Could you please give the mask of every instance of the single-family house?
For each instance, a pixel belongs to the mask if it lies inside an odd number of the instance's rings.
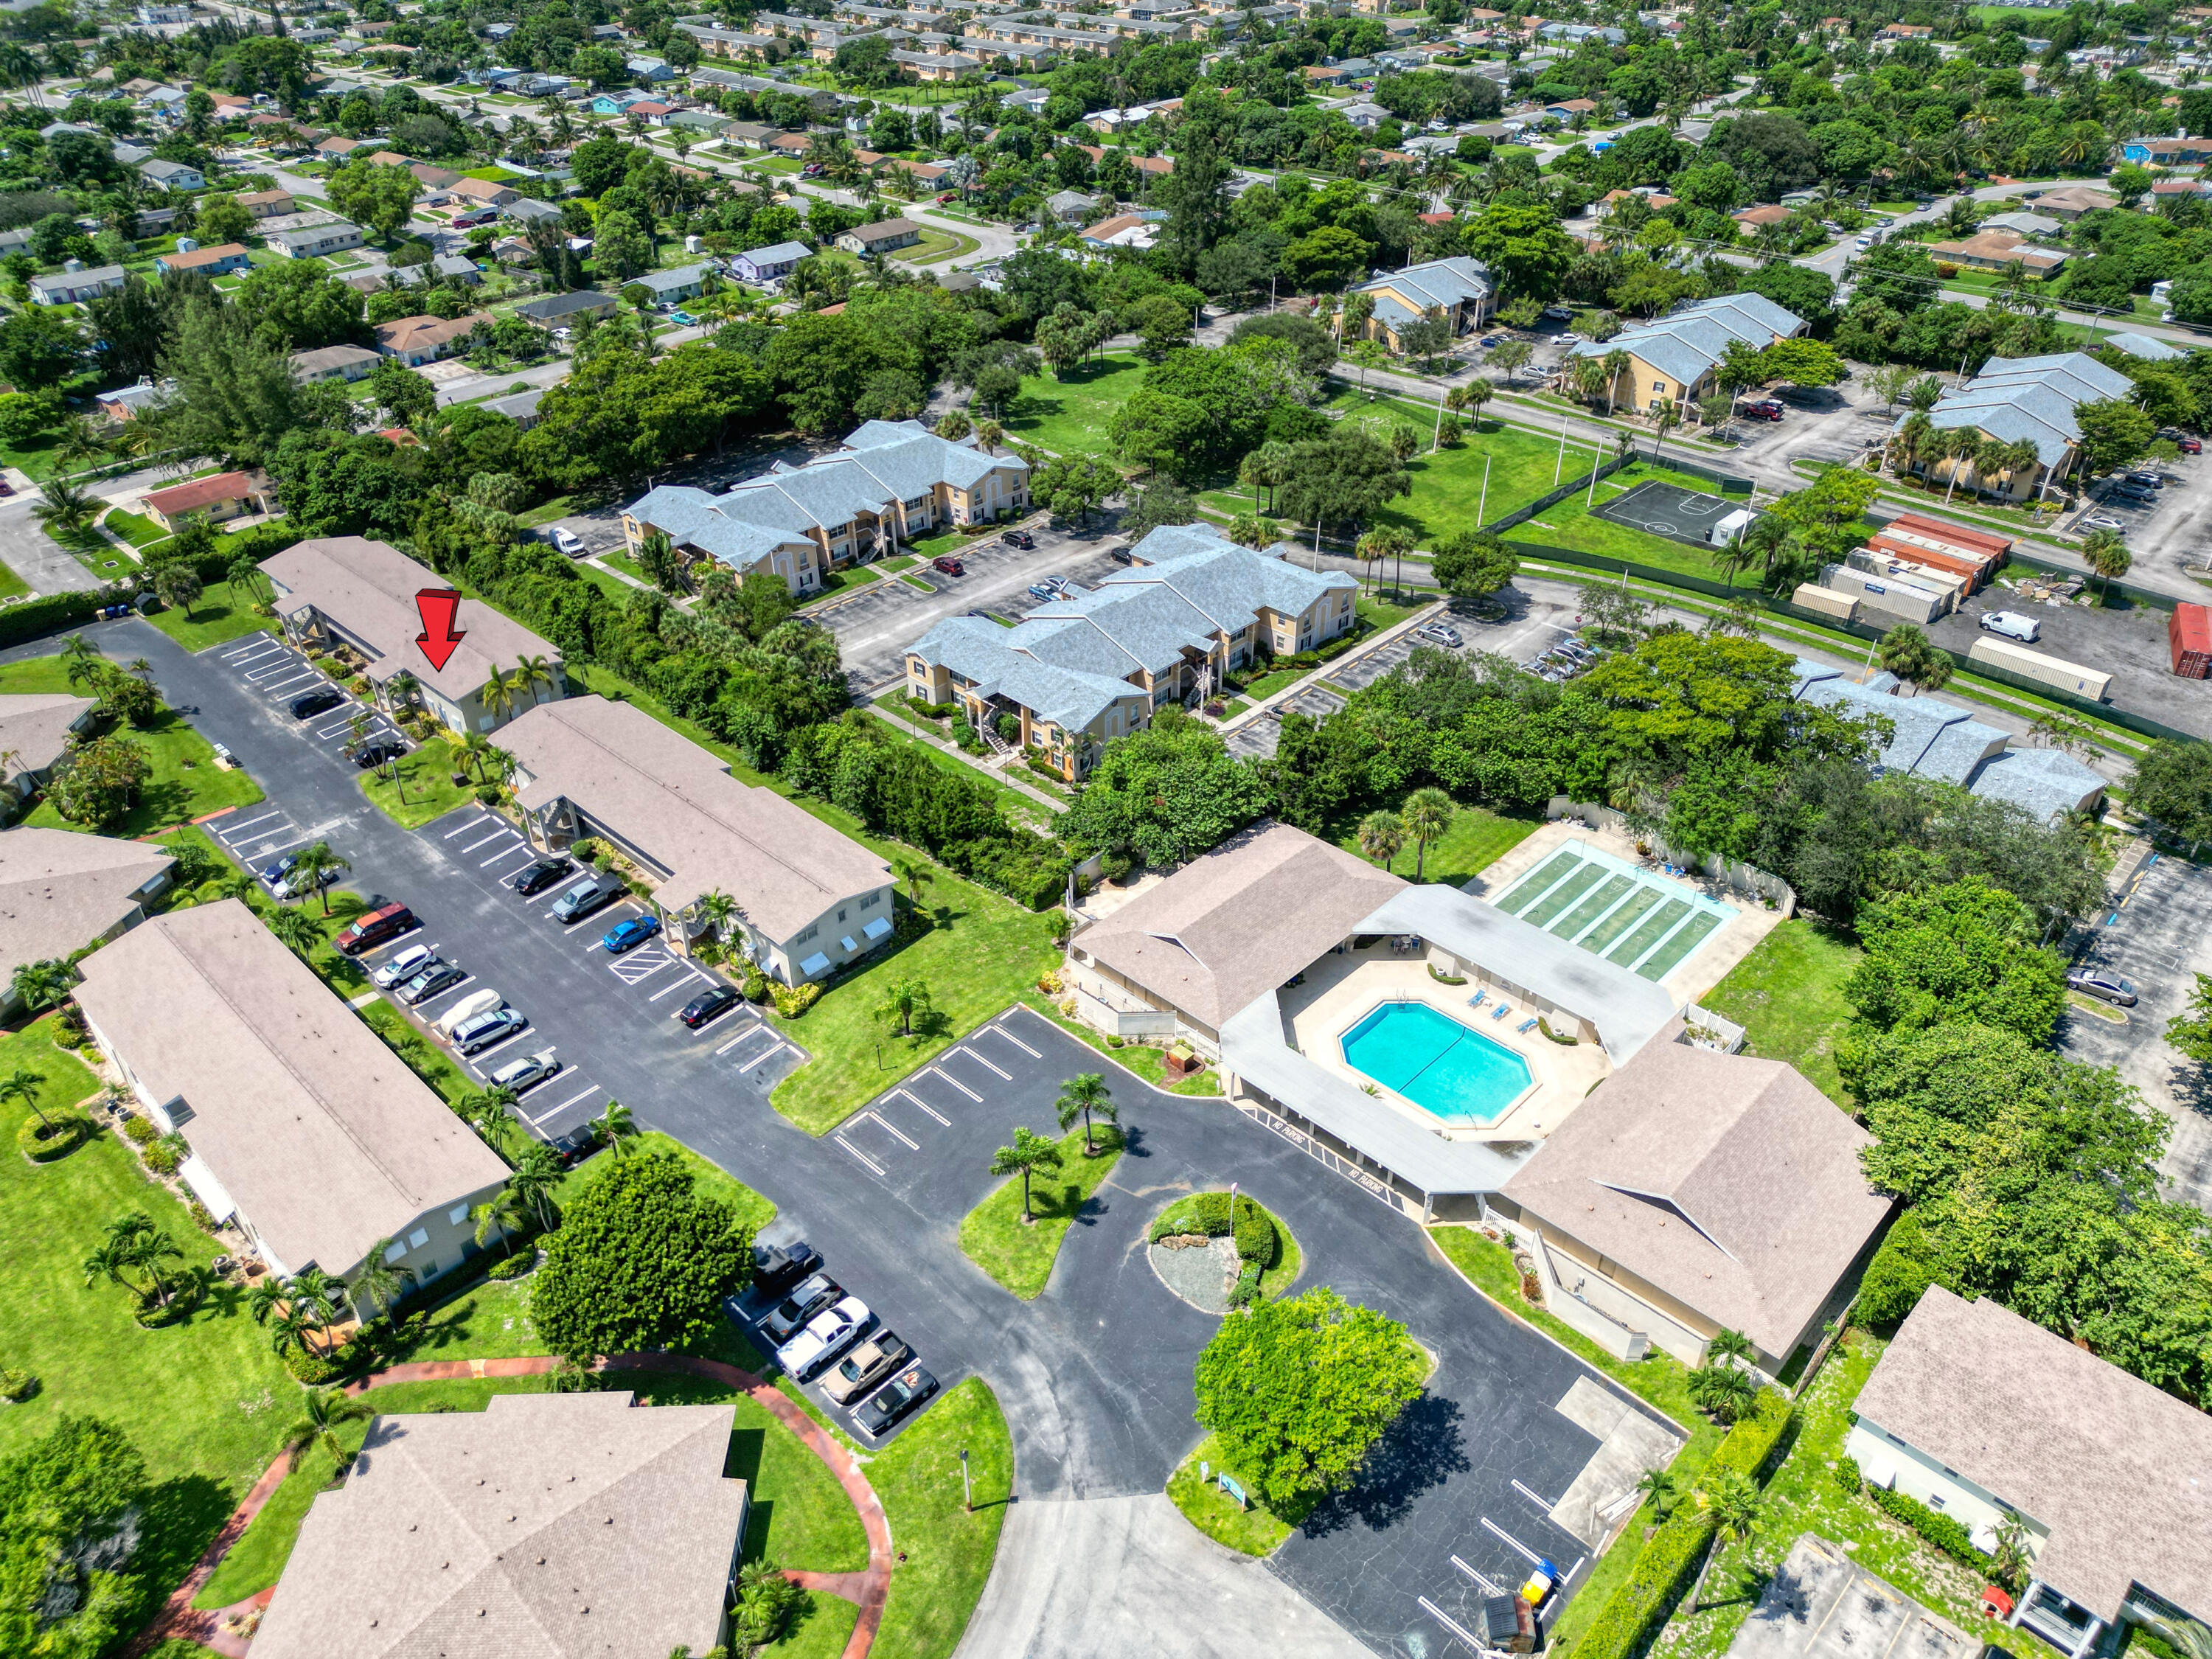
[[[240,193],[234,198],[239,205],[246,209],[256,221],[289,215],[295,211],[295,199],[289,191],[283,189]]]
[[[332,220],[269,234],[264,240],[270,249],[288,258],[298,259],[321,257],[362,246],[365,240],[361,228],[347,222]]]
[[[803,242],[790,240],[737,253],[728,259],[729,275],[741,282],[757,284],[779,280],[790,273],[799,261],[811,256],[814,251]]]
[[[268,482],[242,470],[197,478],[147,494],[143,499],[146,514],[164,528],[175,533],[188,520],[203,519],[216,524],[266,509]]]
[[[401,287],[426,286],[445,284],[468,286],[480,283],[482,274],[474,261],[460,254],[441,254],[424,264],[392,268],[386,273],[391,283]]]
[[[505,416],[514,422],[520,429],[526,432],[538,424],[540,419],[539,407],[544,391],[541,386],[532,388],[487,400],[480,406],[489,411]]]
[[[2184,135],[2179,137],[2130,138],[2123,142],[2121,149],[2124,160],[2138,165],[2166,167],[2198,164],[2212,159],[2212,137]]]
[[[425,314],[396,319],[375,326],[379,352],[411,368],[438,360],[461,348],[478,325],[490,326],[492,319],[483,313],[467,313],[452,319]]]
[[[156,270],[163,275],[191,273],[213,276],[247,270],[251,263],[248,251],[242,244],[227,243],[185,251],[172,251],[156,257]]]
[[[613,313],[618,303],[615,297],[588,289],[548,295],[520,303],[514,308],[514,315],[543,326],[568,325],[582,316],[602,317]]]
[[[450,186],[450,194],[453,198],[468,202],[478,207],[504,208],[520,198],[520,193],[506,185],[463,176]]]
[[[176,860],[165,848],[140,842],[27,825],[0,832],[0,1016],[13,1017],[22,1006],[11,982],[16,970],[31,963],[64,959],[88,946],[102,944],[143,921],[149,905],[168,889]],[[15,802],[15,789],[31,787],[27,774],[15,774],[1,785]]]
[[[562,217],[562,209],[551,204],[524,197],[504,204],[498,210],[501,217],[523,224],[548,223],[559,224]]]
[[[2069,187],[2045,191],[2034,200],[2034,210],[2070,224],[2090,212],[2112,209],[2120,205],[2116,196],[2085,187]]]
[[[653,303],[659,306],[674,305],[704,292],[714,278],[714,268],[702,263],[669,270],[643,273],[623,284],[623,288],[643,286],[652,293]]]
[[[1136,213],[1123,213],[1112,216],[1085,228],[1079,234],[1085,246],[1101,249],[1125,247],[1147,250],[1157,243],[1160,228],[1158,222]]]
[[[143,378],[137,384],[95,394],[95,406],[105,418],[118,424],[135,419],[140,412],[159,402],[170,388],[169,385],[158,386],[149,380]]]
[[[342,1279],[354,1275],[374,1249],[424,1287],[479,1253],[472,1209],[502,1188],[509,1172],[504,1162],[242,901],[233,898],[152,916],[84,959],[75,998],[99,1047],[120,1073],[137,1107],[162,1133],[180,1134],[188,1150],[179,1173],[217,1222],[236,1224],[254,1253],[284,1279],[313,1266]]]
[[[106,265],[87,268],[79,260],[65,260],[63,270],[33,275],[27,284],[32,301],[44,306],[76,303],[123,289],[126,274],[122,265]]]
[[[200,170],[187,164],[155,158],[141,163],[137,169],[142,178],[161,188],[178,191],[197,191],[204,187],[206,181],[204,174]]]
[[[863,255],[887,253],[917,244],[921,239],[921,227],[902,218],[896,218],[860,227],[839,234],[836,240],[838,247],[850,252]]]
[[[351,382],[368,378],[380,358],[378,352],[358,346],[342,344],[292,353],[289,358],[295,377],[303,383],[327,380]]]
[[[885,860],[767,788],[750,786],[731,775],[724,762],[630,703],[590,696],[546,704],[526,713],[506,728],[499,742],[516,762],[514,787],[529,836],[550,851],[586,837],[605,839],[634,860],[653,880],[652,902],[678,943],[708,930],[702,902],[718,891],[738,901],[730,942],[773,979],[790,986],[821,978],[884,945],[893,936],[895,884]]]
[[[1935,260],[1984,271],[2001,271],[2016,263],[2028,274],[2040,276],[2053,274],[2064,264],[2069,256],[2063,250],[2039,247],[2027,242],[2019,233],[2008,229],[1984,228],[1969,238],[1931,243],[1927,251]]]

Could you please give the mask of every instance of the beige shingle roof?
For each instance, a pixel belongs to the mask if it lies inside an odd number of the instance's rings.
[[[0,769],[0,781],[27,771],[46,771],[65,752],[67,738],[75,723],[96,705],[94,699],[66,694],[0,695],[0,753],[15,757]]]
[[[734,1421],[734,1405],[638,1407],[629,1393],[495,1395],[485,1412],[377,1417],[344,1487],[315,1498],[253,1644],[258,1659],[659,1659],[680,1645],[703,1655],[714,1646],[747,1503],[746,1483],[722,1476]]]
[[[531,776],[517,793],[520,804],[532,811],[561,796],[672,872],[654,896],[663,908],[678,911],[716,889],[731,894],[759,933],[781,944],[841,900],[883,887],[890,879],[887,861],[776,793],[734,779],[720,759],[635,708],[594,696],[543,704],[505,727],[499,740]]]
[[[191,1115],[181,1127],[188,1142],[289,1272],[313,1263],[337,1275],[352,1271],[372,1245],[428,1211],[463,1201],[502,1183],[508,1169],[241,901],[227,900],[155,916],[84,959],[76,997],[93,1024],[156,1102],[181,1099]]]
[[[1968,1303],[1938,1285],[1926,1291],[1857,1396],[1857,1414],[1979,1486],[2049,1532],[2033,1575],[2105,1619],[2113,1618],[2131,1580],[2199,1616],[2212,1609],[2212,1418],[1987,1298]]]
[[[1076,948],[1164,1002],[1217,1031],[1226,1018],[1304,969],[1409,884],[1296,828],[1275,824],[1231,849],[1206,854],[1077,937]]]
[[[167,852],[142,843],[58,830],[26,826],[0,833],[0,981],[25,963],[64,957],[106,933],[140,902],[140,892],[174,862]]]
[[[1676,1042],[1668,1027],[1590,1094],[1505,1186],[1504,1194],[1543,1226],[1567,1235],[1715,1322],[1743,1332],[1764,1352],[1783,1359],[1888,1212],[1891,1201],[1869,1188],[1858,1159],[1871,1136],[1788,1065]]]

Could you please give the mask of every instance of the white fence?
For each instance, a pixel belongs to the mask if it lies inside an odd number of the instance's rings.
[[[1565,796],[1554,796],[1547,805],[1547,817],[1552,821],[1575,818],[1647,843],[1669,861],[1693,870],[1711,880],[1723,884],[1731,890],[1772,902],[1785,919],[1793,915],[1797,900],[1793,887],[1779,878],[1751,866],[1711,854],[1698,859],[1668,848],[1658,832],[1640,830],[1631,824],[1624,813],[1607,806],[1573,802]]]

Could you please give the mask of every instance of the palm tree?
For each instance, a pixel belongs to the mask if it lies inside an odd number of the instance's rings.
[[[534,1140],[517,1159],[507,1187],[541,1228],[549,1229],[556,1224],[559,1212],[554,1198],[562,1173],[550,1148]]]
[[[37,1086],[46,1080],[44,1075],[23,1067],[19,1067],[5,1078],[0,1079],[0,1105],[19,1101],[31,1109],[42,1124],[50,1126],[52,1121],[44,1111],[37,1097]]]
[[[1481,407],[1495,395],[1495,388],[1487,380],[1477,379],[1462,387],[1454,388],[1462,407],[1471,410],[1470,420],[1479,428]]]
[[[1972,428],[1956,428],[1942,431],[1937,441],[1937,452],[1951,464],[1944,501],[1946,505],[1949,504],[1966,459],[1972,455],[1980,441],[1980,434]]]
[[[307,1316],[325,1339],[325,1352],[329,1352],[328,1328],[346,1291],[343,1284],[318,1267],[309,1267],[293,1277],[287,1287],[288,1301]]]
[[[1681,411],[1679,404],[1672,398],[1662,399],[1650,413],[1655,428],[1655,459],[1662,450],[1664,438],[1668,431],[1680,423]]]
[[[924,860],[895,857],[891,862],[896,878],[906,884],[910,903],[916,908],[920,908],[923,890],[935,880],[934,870]]]
[[[1403,826],[1396,815],[1379,810],[1368,814],[1361,822],[1357,831],[1358,842],[1363,854],[1388,871],[1403,844],[1405,837]]]
[[[188,621],[192,617],[191,605],[204,592],[204,584],[191,565],[180,561],[161,565],[153,574],[154,590],[165,604],[182,608]]]
[[[514,1254],[514,1234],[527,1224],[528,1218],[522,1202],[511,1186],[503,1188],[490,1199],[477,1205],[471,1213],[476,1224],[475,1240],[481,1248],[495,1234],[501,1241],[509,1257]]]
[[[1095,1156],[1097,1152],[1092,1122],[1094,1115],[1110,1123],[1118,1124],[1118,1112],[1102,1073],[1082,1073],[1065,1081],[1055,1103],[1060,1127],[1065,1133],[1079,1115],[1084,1122],[1085,1157]]]
[[[1033,1174],[1039,1170],[1058,1170],[1063,1163],[1062,1156],[1056,1144],[1024,1127],[1016,1128],[1014,1143],[996,1150],[988,1172],[996,1177],[1019,1173],[1023,1182],[1023,1201],[1022,1219],[1024,1224],[1032,1224],[1031,1183]]]
[[[1708,1340],[1706,1352],[1707,1363],[1716,1364],[1726,1362],[1748,1361],[1752,1352],[1752,1343],[1743,1333],[1729,1328],[1722,1328]]]
[[[739,913],[739,907],[734,897],[717,888],[704,895],[697,902],[702,919],[718,938],[726,942],[731,924]]]
[[[873,1013],[878,1019],[898,1019],[901,1036],[911,1036],[914,1019],[931,1013],[934,1004],[927,983],[917,975],[908,975],[888,983]]]
[[[441,734],[441,740],[454,751],[457,764],[465,769],[481,783],[484,781],[483,764],[492,747],[488,738],[479,731],[457,732],[447,730]],[[494,670],[494,677],[499,678],[498,671]]]
[[[1617,348],[1607,352],[1599,360],[1604,377],[1608,417],[1615,412],[1615,391],[1620,377],[1628,371],[1631,360],[1626,349]]]
[[[617,1158],[625,1156],[629,1144],[640,1133],[629,1108],[611,1098],[594,1127],[599,1141]]]
[[[1939,690],[1948,681],[1955,667],[1952,657],[1936,647],[1921,629],[1910,623],[1899,623],[1882,635],[1878,647],[1878,659],[1884,670],[1914,685],[1916,695],[1919,690]]]
[[[128,1263],[143,1272],[159,1305],[167,1308],[169,1300],[168,1282],[161,1265],[168,1260],[181,1260],[184,1253],[167,1232],[156,1227],[144,1213],[132,1212],[111,1224],[107,1238],[125,1251]]]
[[[1368,566],[1370,586],[1374,584],[1378,565],[1395,556],[1402,556],[1402,552],[1412,544],[1412,538],[1407,532],[1395,527],[1387,526],[1369,531],[1359,538],[1355,552]]]
[[[311,1446],[321,1446],[341,1473],[349,1461],[337,1431],[345,1423],[368,1420],[376,1415],[374,1408],[347,1394],[342,1387],[308,1389],[302,1400],[302,1416],[286,1430],[280,1443],[288,1458],[288,1470],[296,1470],[302,1456]]]
[[[537,689],[541,686],[550,689],[555,682],[549,659],[540,653],[535,655],[518,655],[516,668],[509,680],[519,702],[526,698],[535,704]]]
[[[303,898],[309,886],[319,886],[325,917],[331,914],[331,882],[326,878],[340,872],[351,870],[350,861],[336,854],[326,842],[317,842],[299,852],[289,879]]]
[[[2092,531],[2083,540],[2082,555],[2090,569],[2104,580],[2106,596],[2109,598],[2110,582],[2124,575],[2131,567],[2132,557],[2120,532],[2107,528]]]
[[[1639,1480],[1635,1489],[1644,1496],[1652,1506],[1656,1515],[1662,1521],[1671,1513],[1680,1498],[1680,1491],[1674,1476],[1663,1468],[1647,1470]]]
[[[1449,830],[1458,811],[1449,794],[1431,786],[1415,792],[1405,802],[1401,815],[1406,833],[1414,840],[1417,847],[1417,883],[1424,879],[1425,846],[1442,838]]]
[[[1689,1607],[1693,1615],[1700,1609],[1703,1586],[1723,1546],[1747,1540],[1758,1528],[1764,1504],[1759,1487],[1747,1474],[1731,1468],[1716,1476],[1699,1494],[1699,1504],[1714,1519],[1714,1547],[1708,1556],[1690,1598]]]
[[[508,676],[495,664],[490,670],[487,680],[479,693],[479,700],[487,710],[502,720],[512,714],[519,700],[520,690]]]
[[[64,641],[60,653],[66,665],[67,682],[72,690],[81,690],[88,685],[97,685],[109,666],[94,645],[83,634],[71,635]]]
[[[390,1237],[376,1240],[368,1249],[362,1265],[346,1291],[358,1318],[364,1322],[388,1312],[417,1277],[411,1269],[398,1267],[390,1259],[398,1242]]]
[[[1719,1421],[1734,1422],[1756,1397],[1758,1383],[1748,1371],[1732,1364],[1716,1366],[1709,1364],[1692,1371],[1687,1380],[1687,1389],[1695,1402]]]
[[[32,508],[33,516],[49,527],[58,526],[65,532],[81,531],[99,510],[99,501],[87,491],[60,479],[51,479],[40,486],[42,501]]]
[[[403,710],[411,706],[419,690],[420,681],[411,672],[403,669],[392,674],[384,685],[384,695],[387,706],[396,710]]]
[[[305,961],[314,948],[323,942],[323,933],[318,924],[298,908],[283,908],[264,920],[269,931]]]
[[[33,1013],[56,1005],[67,996],[76,979],[75,970],[61,959],[47,959],[23,964],[16,969],[10,981],[11,992]]]

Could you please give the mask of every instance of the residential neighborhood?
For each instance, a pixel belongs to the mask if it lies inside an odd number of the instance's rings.
[[[52,1658],[1126,1659],[2207,1659],[2212,1639],[2212,9],[2111,3],[1505,10],[1437,0],[1259,5],[843,0],[699,13],[400,0],[52,2],[0,10],[0,1086],[17,1154],[0,1171],[0,1651]]]

